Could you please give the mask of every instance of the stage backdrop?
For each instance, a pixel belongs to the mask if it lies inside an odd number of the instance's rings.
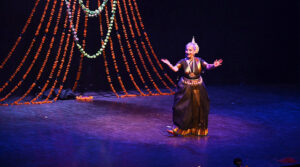
[[[215,0],[211,1],[201,0],[188,0],[184,1],[180,0],[167,1],[155,0],[138,1],[138,3],[145,26],[153,46],[159,57],[169,59],[174,64],[184,57],[185,44],[189,42],[194,35],[200,47],[200,51],[198,56],[211,63],[216,59],[222,58],[224,62],[222,67],[213,71],[205,72],[204,77],[207,85],[222,84],[300,84],[300,55],[299,42],[300,37],[299,32],[300,26],[300,1],[296,0],[250,1],[229,1]],[[0,36],[0,55],[1,61],[5,58],[13,45],[34,5],[34,1],[20,1],[13,0],[9,1],[1,1],[0,8],[1,19]],[[84,60],[83,73],[80,83],[81,88],[109,89],[106,80],[103,62],[102,58]],[[93,51],[100,46],[94,42],[96,37],[93,33],[93,23],[91,20],[89,27],[87,42],[87,49]],[[12,63],[7,72],[1,73],[1,86],[16,67]],[[76,71],[71,69],[70,80],[74,79]],[[169,70],[166,71],[176,80],[177,76]],[[40,20],[32,20],[37,22]],[[112,36],[115,35],[113,31]]]

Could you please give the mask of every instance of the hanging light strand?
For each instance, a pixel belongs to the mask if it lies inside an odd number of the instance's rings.
[[[146,73],[147,74],[150,81],[153,85],[156,90],[159,94],[163,94],[153,79],[146,65],[142,55],[139,49],[139,47],[137,43],[135,38],[135,34],[133,30],[133,25],[132,27],[131,21],[129,16],[128,11],[125,0],[123,0],[123,4],[127,20],[128,24],[130,28],[131,35],[134,42],[135,47],[141,62],[142,62],[142,65]]]
[[[62,59],[59,66],[58,71],[55,78],[56,78],[53,84],[47,97],[45,100],[45,101],[49,100],[49,99],[51,96],[55,88],[57,83],[58,83],[58,79],[60,76],[64,62],[65,62],[66,54],[66,50],[64,49],[64,50],[63,54]],[[68,46],[70,37],[72,35],[68,34],[67,33],[66,39],[67,37],[65,47],[63,47],[66,48]],[[61,53],[63,45],[60,45],[59,49],[59,53]],[[64,37],[66,35],[64,31],[63,34]]]
[[[169,90],[171,94],[175,93],[167,84],[160,75],[158,71],[155,67],[153,62],[152,61],[150,57],[150,55],[147,50],[146,47],[146,46],[142,38],[139,27],[137,21],[136,16],[135,18],[134,10],[131,0],[128,0],[128,5],[129,5],[132,17],[131,18],[133,19],[135,27],[137,31],[139,37],[141,41],[142,46],[144,50],[148,60],[150,63],[152,67],[154,67],[153,69],[165,87]],[[171,81],[173,82],[172,79]],[[162,68],[161,70],[163,70]],[[166,74],[165,72],[164,74]]]
[[[68,21],[67,19],[67,15],[66,14],[63,26],[63,30],[61,34],[61,39],[60,39],[58,51],[57,50],[56,56],[53,67],[50,73],[49,78],[44,86],[49,85],[50,81],[53,79],[54,73],[57,67],[58,67],[58,63],[61,62],[61,63],[64,62],[64,58],[63,56],[59,62],[59,60],[61,53],[61,49],[62,51],[63,44],[65,40],[65,36],[66,36],[65,32]],[[40,101],[36,102],[33,102],[33,104],[37,104],[52,103],[52,101],[48,99],[50,98],[55,87],[57,82],[57,77],[56,78],[52,85],[51,86],[49,93],[46,96],[45,100]],[[57,75],[61,72],[58,69]],[[42,91],[44,89],[43,87]]]
[[[135,68],[141,81],[145,87],[145,89],[150,93],[148,94],[152,94],[152,93],[146,83],[144,79],[138,66],[135,58],[133,53],[131,45],[129,41],[127,32],[124,22],[124,18],[123,18],[121,6],[119,0],[117,4],[118,8],[119,14],[122,25],[123,32],[126,40],[127,46],[127,48],[131,57],[131,59],[133,62]],[[142,95],[147,95],[145,94],[144,94]]]
[[[119,30],[118,23],[116,20],[115,25],[115,29],[117,33],[118,42],[120,47],[121,52],[124,64],[125,64],[126,70],[130,78],[132,83],[136,89],[140,94],[141,96],[145,96],[145,94],[141,91],[134,78],[132,74],[131,75],[131,71],[126,57],[123,45],[122,44],[121,36]]]
[[[151,59],[149,54],[141,37],[139,33],[138,32],[139,37],[140,37],[143,48],[147,58],[154,71],[156,75],[163,84],[170,92],[172,94],[175,92],[168,86],[159,73]],[[130,0],[128,0],[128,2],[130,9],[132,17],[129,17],[129,16],[128,12],[127,7],[125,7],[126,14],[127,15],[127,19],[128,19],[132,18],[135,24],[134,24],[137,31],[139,32],[139,27],[136,25],[138,25],[134,14],[133,12],[133,8]],[[134,41],[137,48],[138,48],[138,44],[135,39]],[[126,6],[126,1],[124,0],[123,0],[124,6]],[[131,25],[131,23],[129,20],[129,24]]]
[[[58,92],[52,101],[53,102],[57,101],[57,100],[59,97],[63,88],[63,86],[69,72],[69,70],[73,55],[73,51],[75,44],[73,40],[70,52],[69,60],[68,61],[64,75],[61,82],[55,82],[55,84],[60,83],[59,89]],[[64,48],[63,59],[61,62],[58,73],[56,79],[57,81],[59,78],[65,61],[64,60],[67,54],[68,49],[69,47],[69,43],[71,35],[71,30],[69,29],[68,31],[66,44]],[[75,8],[76,2],[77,1],[74,1],[73,8]],[[55,89],[55,86],[54,87]]]
[[[7,62],[14,52],[16,48],[21,40],[23,35],[27,29],[29,25],[31,22],[32,18],[34,15],[36,11],[36,7],[37,7],[40,1],[41,0],[36,0],[35,4],[32,10],[30,15],[27,20],[21,32],[14,45],[10,51],[8,55],[1,64],[0,67],[1,70],[5,65],[6,63]]]
[[[155,58],[156,62],[162,71],[164,71],[164,69],[159,60],[152,46],[147,33],[146,34],[145,28],[143,23],[142,18],[139,11],[138,6],[136,2],[136,0],[133,0],[134,5],[139,22],[146,40],[149,47],[154,58]],[[178,87],[177,86],[174,82],[168,75],[167,73],[164,73],[164,75],[174,87]]]
[[[0,89],[0,94],[3,91],[14,78],[21,69],[25,62],[30,52],[36,41],[36,38],[38,34],[36,33],[35,34],[35,35],[31,42],[31,43],[26,53],[15,71],[6,82]],[[39,24],[40,26],[43,23],[45,15],[46,15],[46,11],[47,11],[50,0],[47,0],[46,7],[45,5],[44,11],[42,15],[41,20]],[[39,29],[37,29],[36,32],[38,32],[39,32]]]
[[[31,100],[30,103],[35,104],[41,104],[49,102],[47,101],[40,101],[36,102],[36,101],[44,92],[48,86],[55,70],[57,66],[57,62],[58,64],[60,54],[58,53],[57,53],[54,61],[52,67],[51,71],[47,80],[41,90],[36,97]],[[52,48],[48,50],[47,55],[49,55],[53,46],[54,41],[55,41],[55,37],[57,33],[58,29],[58,26],[60,22],[61,18],[62,8],[63,4],[63,0],[61,0],[60,7],[57,17],[56,24],[54,28],[53,34],[53,38],[54,40],[51,40],[50,47]],[[62,33],[60,36],[59,34],[60,40],[60,42],[61,44],[64,37]],[[67,18],[66,16],[65,21]]]
[[[36,85],[36,83],[39,79],[41,75],[41,74],[44,70],[44,68],[48,60],[49,55],[53,45],[54,40],[54,36],[53,36],[50,43],[49,48],[43,63],[41,69],[39,71],[37,76],[35,80],[31,85],[24,95],[22,96],[11,104],[17,104],[27,96],[32,90]],[[45,34],[44,36],[45,38],[47,34],[50,26],[51,25],[53,16],[55,11],[55,7],[57,3],[57,0],[54,0],[53,6],[51,12],[49,20],[45,29]],[[40,47],[37,53],[39,53],[40,54],[42,47]],[[28,102],[26,102],[26,104],[31,104]],[[42,39],[46,40],[44,38]]]
[[[80,60],[78,70],[76,75],[76,79],[74,85],[72,89],[72,91],[76,91],[75,90],[77,87],[80,77],[81,77],[82,67],[84,55],[82,54],[81,53]],[[87,29],[88,23],[87,25],[88,19],[88,18],[85,14],[84,25],[83,38],[82,47],[85,48],[85,41],[87,33]],[[77,16],[78,19],[80,19],[81,10],[77,10],[79,11],[79,14]],[[89,0],[87,0],[87,8],[89,5]]]
[[[63,85],[65,81],[69,71],[69,68],[72,58],[73,55],[71,51],[71,54],[70,54],[66,69],[63,77],[61,82],[60,83],[59,89],[57,95],[56,93],[56,97],[53,100],[54,102],[57,101],[58,98],[61,93],[62,89],[63,89]],[[69,42],[71,34],[71,32],[69,32],[67,36],[68,36],[67,39],[67,40],[64,50],[64,56],[63,56],[65,59],[67,51],[69,46]],[[62,68],[64,64],[64,60],[63,63],[62,61],[59,69],[59,74],[62,70]],[[57,80],[59,79],[59,75],[57,78],[58,78]]]
[[[129,18],[128,10],[126,4],[127,3],[123,0],[123,3],[125,11],[126,16],[131,32],[134,44],[139,57],[146,72],[150,81],[153,85],[157,92],[162,95],[163,93],[158,87],[154,80],[153,79],[146,65],[143,57],[140,50],[137,42],[135,36],[136,38],[134,31],[133,32],[133,27],[131,23],[130,16]],[[157,95],[156,93],[155,95]]]
[[[5,100],[9,97],[21,86],[23,82],[26,78],[28,74],[31,70],[36,61],[39,56],[41,50],[45,41],[46,37],[45,34],[42,39],[39,47],[37,52],[36,53],[32,62],[31,63],[31,64],[25,73],[22,78],[18,83],[6,96],[1,99],[0,98],[0,102],[4,101]],[[13,75],[14,76],[11,76],[10,80],[6,82],[4,86],[0,90],[0,92],[3,91],[3,90],[14,77],[23,65],[28,55],[32,48],[34,43],[35,43],[35,37],[39,35],[39,31],[40,29],[38,28],[35,34],[35,36],[25,56],[26,58],[22,60],[22,61],[17,68],[17,69]],[[44,12],[42,16],[41,21],[39,25],[40,25],[43,23],[47,9],[48,9],[49,1],[51,0],[48,0]],[[54,6],[54,4],[52,8],[56,7]]]
[[[66,36],[66,42],[64,47],[63,42],[65,40],[61,40],[61,42],[59,46],[58,53],[59,54],[61,54],[62,48],[64,48],[62,59],[61,59],[58,71],[56,75],[55,80],[46,99],[43,101],[48,101],[50,97],[51,97],[54,90],[56,86],[56,85],[58,82],[62,69],[63,66],[65,61],[66,56],[66,52],[68,47],[71,34],[69,33],[68,32],[67,37],[65,31],[66,31],[68,22],[67,17],[68,17],[66,14],[66,18],[63,26],[63,31],[62,36],[65,36]],[[77,1],[74,1],[73,8],[75,8],[76,2]]]
[[[113,61],[115,72],[116,72],[119,83],[125,95],[123,96],[127,96],[128,94],[126,89],[124,85],[121,77],[119,73],[119,69],[117,63],[115,54],[112,40],[110,39],[109,39],[111,54],[112,59]],[[107,23],[107,27],[109,28],[113,28],[111,27],[110,27],[110,23],[112,19],[111,17],[109,20],[107,5],[105,8],[105,15]],[[115,8],[116,1],[115,0],[112,4],[112,8]],[[122,95],[121,97],[123,97]]]
[[[116,91],[113,85],[111,78],[109,69],[107,60],[105,52],[105,50],[104,50],[102,55],[103,57],[105,69],[106,74],[109,85],[111,89],[116,96],[117,97],[119,98],[120,97]],[[100,14],[99,19],[99,25],[100,25],[99,27],[101,36],[103,36],[103,27],[101,23],[102,23],[101,16]],[[100,0],[98,0],[98,5],[100,4]],[[103,44],[103,40],[101,43]]]

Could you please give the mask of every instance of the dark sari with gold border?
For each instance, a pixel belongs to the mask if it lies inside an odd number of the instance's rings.
[[[193,61],[188,61],[185,59],[180,60],[176,65],[181,71],[182,69],[184,73],[183,75],[178,83],[178,87],[175,94],[174,99],[174,103],[172,108],[173,110],[173,123],[178,127],[173,130],[182,135],[187,135],[191,134],[198,135],[207,135],[208,129],[209,100],[207,92],[201,76],[202,67],[203,68],[209,67],[205,61],[195,56]]]

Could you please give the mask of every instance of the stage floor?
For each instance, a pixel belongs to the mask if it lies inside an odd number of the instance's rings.
[[[173,137],[167,134],[166,129],[172,125],[172,110],[173,96],[162,96],[123,98],[119,99],[109,96],[104,96],[93,93],[86,93],[95,95],[93,102],[82,102],[74,100],[59,101],[53,104],[9,106],[0,106],[0,166],[26,166],[30,167],[37,166],[49,167],[58,166],[64,167],[75,166],[79,167],[90,166],[108,167],[112,166],[147,167],[163,166],[206,167],[230,167],[234,158],[239,157],[250,167],[274,167],[300,163],[300,89],[295,86],[209,86],[208,91],[211,101],[211,111],[209,117],[209,134],[205,137]]]

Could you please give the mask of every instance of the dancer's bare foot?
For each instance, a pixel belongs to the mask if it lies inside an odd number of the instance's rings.
[[[179,134],[173,130],[167,130],[168,133],[174,136],[177,136]]]

